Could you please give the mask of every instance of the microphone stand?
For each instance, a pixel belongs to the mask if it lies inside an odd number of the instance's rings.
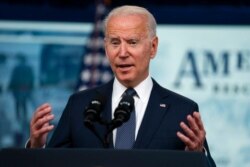
[[[110,142],[110,136],[113,130],[121,125],[114,122],[116,121],[113,120],[109,122],[101,120],[97,121],[102,125],[104,125],[106,128],[106,132],[103,137],[98,133],[93,123],[94,122],[90,123],[84,125],[89,128],[94,134],[101,142],[103,146],[103,148],[109,148]]]
[[[104,148],[108,148],[109,144],[110,143],[108,143],[104,140],[103,140],[102,136],[98,133],[94,125],[93,124],[89,125],[84,124],[94,133],[94,134],[102,143]]]
[[[103,148],[109,148],[110,142],[110,135],[114,129],[120,126],[129,119],[130,115],[130,112],[134,106],[134,100],[132,96],[124,96],[125,98],[120,101],[119,106],[120,108],[116,109],[117,114],[116,114],[114,119],[109,122],[105,120],[102,119],[101,116],[97,119],[87,119],[89,120],[85,122],[85,126],[89,128],[94,134],[101,142],[103,146]],[[94,122],[96,121],[102,125],[104,125],[106,129],[106,132],[103,137],[98,133],[94,125]],[[131,104],[133,105],[127,105],[127,103]],[[124,105],[126,106],[121,106]]]

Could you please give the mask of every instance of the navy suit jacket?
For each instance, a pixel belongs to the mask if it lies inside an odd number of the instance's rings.
[[[186,122],[188,113],[192,115],[193,111],[198,111],[198,107],[197,103],[185,97],[175,93],[162,87],[153,80],[153,86],[149,101],[140,127],[138,133],[134,146],[135,149],[157,149],[180,150],[185,150],[185,145],[176,135],[177,131],[182,131],[179,124],[182,121]],[[55,131],[47,147],[63,147],[86,148],[102,148],[102,142],[86,127],[85,127],[83,122],[84,118],[84,109],[97,94],[105,95],[107,100],[102,113],[102,117],[107,120],[111,120],[111,104],[113,85],[113,79],[110,82],[99,87],[82,91],[71,95]],[[205,142],[205,147],[207,151],[207,156],[210,166],[216,166],[210,155],[209,149],[206,140]],[[104,135],[106,128],[102,125],[97,124],[96,127],[98,133]],[[113,141],[111,135],[110,140],[110,148],[113,148]]]

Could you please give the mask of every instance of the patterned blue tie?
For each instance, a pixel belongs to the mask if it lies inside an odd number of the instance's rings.
[[[135,111],[134,109],[131,113],[129,120],[123,124],[122,125],[121,127],[117,128],[116,140],[115,147],[117,149],[131,149],[133,147],[135,140],[135,132],[136,122],[135,115]],[[136,91],[132,88],[128,88],[124,93],[123,95],[128,95],[133,96],[137,95]]]

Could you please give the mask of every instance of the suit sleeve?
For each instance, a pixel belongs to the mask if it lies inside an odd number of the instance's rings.
[[[208,145],[207,141],[205,138],[204,146],[206,150],[207,153],[206,156],[208,164],[209,167],[216,167],[216,165],[212,157],[211,156]],[[194,108],[192,112],[197,111],[199,112],[199,108],[197,103],[195,103],[194,106]]]
[[[59,121],[58,125],[55,130],[53,134],[51,139],[46,147],[49,148],[61,147],[63,148],[67,147],[71,147],[70,129],[71,121],[70,123],[71,115],[71,111],[70,113],[72,106],[73,97],[72,95],[69,99],[67,104],[65,108]]]

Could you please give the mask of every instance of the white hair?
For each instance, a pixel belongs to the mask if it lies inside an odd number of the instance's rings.
[[[156,35],[156,28],[157,24],[155,19],[153,15],[146,9],[142,7],[136,6],[132,6],[126,5],[124,6],[118,7],[113,9],[106,17],[104,20],[104,31],[106,34],[107,25],[111,17],[116,16],[120,16],[137,15],[141,15],[146,16],[147,20],[147,27],[150,37],[155,37]]]

